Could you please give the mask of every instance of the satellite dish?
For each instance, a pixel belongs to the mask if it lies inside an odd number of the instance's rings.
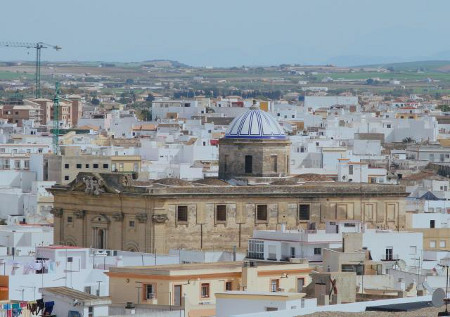
[[[441,288],[439,288],[435,290],[432,295],[432,305],[435,307],[440,307],[444,305],[444,300],[446,296],[446,295],[445,291]]]
[[[397,262],[397,264],[400,270],[403,271],[406,269],[406,262],[404,260],[400,259]]]

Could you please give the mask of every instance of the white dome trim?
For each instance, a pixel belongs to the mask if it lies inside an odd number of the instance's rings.
[[[225,134],[225,138],[234,138],[257,139],[287,139],[283,129],[272,115],[255,107],[251,107],[248,111],[234,119],[229,126]]]

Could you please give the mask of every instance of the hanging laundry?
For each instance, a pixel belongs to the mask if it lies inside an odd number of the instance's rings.
[[[42,270],[42,263],[38,262],[34,263],[33,264],[33,269],[36,270]]]
[[[32,302],[28,304],[27,307],[34,316],[35,314],[36,316],[37,312],[38,307],[36,302]]]
[[[51,314],[53,310],[54,305],[54,301],[48,301],[50,302],[45,302],[45,313],[43,314],[47,315],[51,315]]]
[[[19,317],[21,315],[22,311],[22,309],[20,308],[13,308],[12,311],[12,317]]]
[[[80,312],[76,311],[69,311],[68,313],[68,317],[81,317],[81,316]]]
[[[43,299],[39,299],[36,301],[37,305],[37,313],[38,315],[41,311],[43,312],[45,307],[44,304],[44,303]]]

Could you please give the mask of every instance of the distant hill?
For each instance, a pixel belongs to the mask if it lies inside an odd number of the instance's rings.
[[[190,66],[177,61],[170,60],[166,60],[160,59],[162,60],[150,60],[141,62],[142,65],[151,65],[155,67],[164,67],[183,68],[189,68]]]
[[[397,71],[416,71],[418,70],[432,72],[450,72],[450,60],[434,60],[429,61],[417,61],[411,62],[389,63],[382,63],[378,64],[364,65],[354,66],[355,68],[362,67],[360,68],[369,67],[373,67],[392,68]]]

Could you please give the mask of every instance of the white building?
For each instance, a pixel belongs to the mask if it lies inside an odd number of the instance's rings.
[[[342,239],[344,233],[349,234],[358,233],[362,234],[362,242],[363,248],[369,251],[373,261],[390,261],[398,259],[403,259],[410,267],[418,264],[418,258],[423,254],[423,233],[413,232],[370,229],[366,229],[360,221],[343,221],[341,222],[327,222],[325,230],[283,230],[278,231],[270,230],[255,230],[252,237],[248,243],[248,258],[254,259],[274,261],[288,261],[292,258],[301,258],[306,259],[311,262],[321,262],[323,258],[322,254],[324,249],[337,249],[343,246]]]
[[[322,262],[322,250],[325,248],[330,249],[342,247],[342,233],[351,232],[357,233],[362,232],[363,228],[361,222],[355,221],[347,221],[345,222],[327,222],[325,230],[285,230],[283,227],[280,231],[268,230],[255,230],[252,237],[248,242],[248,252],[247,257],[253,259],[276,261],[287,261],[292,258],[301,258],[306,259],[311,262]]]
[[[356,96],[305,96],[304,104],[305,108],[314,110],[320,108],[329,108],[336,105],[354,106],[358,105],[358,97]]]
[[[48,287],[40,289],[44,303],[53,303],[51,315],[60,316],[80,317],[87,316],[93,317],[102,316],[109,316],[109,305],[111,304],[111,300],[107,297],[100,297],[67,287]]]
[[[224,293],[216,293],[216,317],[222,317],[237,316],[249,314],[256,314],[271,311],[276,311],[278,312],[277,316],[283,316],[279,314],[283,312],[289,315],[289,311],[304,309],[312,309],[317,306],[317,299],[313,298],[306,299],[304,293],[268,292],[231,291]]]

